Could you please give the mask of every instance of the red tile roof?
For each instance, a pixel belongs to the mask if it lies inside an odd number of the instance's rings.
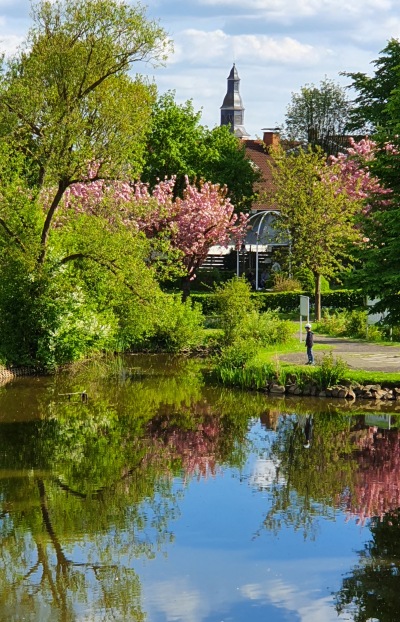
[[[268,154],[265,143],[261,140],[255,140],[249,139],[244,141],[245,143],[247,157],[253,161],[262,175],[262,180],[255,185],[255,190],[259,196],[259,199],[253,205],[253,209],[257,210],[276,209],[276,208],[268,198],[268,194],[270,194],[273,189],[273,179],[271,170],[269,164],[271,162],[271,158]]]

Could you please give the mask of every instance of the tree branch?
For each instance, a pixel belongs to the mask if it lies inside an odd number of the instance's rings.
[[[3,218],[0,217],[0,224],[3,228],[9,237],[13,239],[25,253],[26,249],[24,245],[15,233],[13,233],[6,223]]]
[[[141,296],[133,286],[128,283],[125,279],[121,279],[121,271],[114,265],[112,261],[108,262],[89,254],[81,253],[75,253],[65,257],[60,261],[60,265],[64,265],[70,262],[81,259],[87,259],[92,261],[111,272],[115,276],[120,280],[122,280],[123,284],[143,303],[149,302]]]

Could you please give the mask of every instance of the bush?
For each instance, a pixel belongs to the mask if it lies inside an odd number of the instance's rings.
[[[255,339],[260,345],[265,346],[281,343],[286,343],[292,338],[293,332],[293,327],[290,321],[280,319],[277,311],[267,311],[262,313],[254,312],[247,315],[242,326],[239,329],[241,338]]]
[[[286,276],[280,272],[273,274],[273,290],[276,292],[297,292],[295,291],[302,292],[302,287],[299,281],[293,278]]]
[[[180,294],[165,294],[159,302],[162,304],[162,310],[151,331],[145,337],[138,341],[136,347],[145,348],[155,351],[178,352],[191,350],[197,347],[202,343],[203,337],[203,325],[204,319],[200,305],[192,305],[189,299],[183,303]]]
[[[294,278],[299,281],[301,285],[302,290],[310,292],[314,291],[315,287],[315,279],[313,274],[311,270],[307,268],[301,268],[296,270],[294,274]],[[321,276],[320,281],[320,286],[321,292],[330,292],[330,285],[328,280],[323,276]]]
[[[223,368],[234,369],[243,368],[248,361],[256,355],[258,345],[255,340],[251,340],[237,339],[234,343],[224,347],[221,351],[219,355],[216,355],[215,362],[219,368]]]
[[[243,277],[239,278],[235,277],[226,283],[216,288],[215,294],[220,318],[220,326],[224,332],[226,343],[232,343],[242,331],[242,327],[246,324],[248,314],[256,313],[256,302],[252,299],[251,292],[251,287],[247,280]]]
[[[367,339],[371,341],[378,341],[382,339],[382,331],[375,325],[367,326],[367,311],[363,310],[354,310],[350,311],[344,310],[330,313],[328,310],[324,309],[320,320],[315,327],[317,332],[325,333],[334,336],[344,336],[357,339]]]
[[[315,377],[321,389],[337,384],[340,381],[344,379],[348,366],[346,362],[342,359],[340,357],[334,358],[332,352],[324,354],[321,362],[315,373]]]
[[[323,308],[322,311],[322,316],[320,321],[315,324],[315,328],[316,332],[327,334],[333,336],[344,336],[346,332],[346,314],[342,311],[335,311],[331,312],[327,309]]]
[[[350,337],[354,338],[365,339],[367,334],[367,312],[363,310],[354,310],[350,312],[345,312],[345,334]]]

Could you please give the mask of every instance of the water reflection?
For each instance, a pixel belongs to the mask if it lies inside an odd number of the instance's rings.
[[[342,586],[336,595],[336,608],[339,614],[350,613],[357,622],[362,622],[373,619],[379,620],[383,622],[393,622],[399,619],[400,559],[400,510],[396,509],[380,518],[374,518],[370,526],[372,538],[359,553],[359,562],[343,580]]]
[[[366,566],[360,565],[339,585],[341,574],[350,570],[331,558],[328,579],[338,597],[304,594],[302,543],[313,543],[313,576],[324,577],[323,541],[321,526],[343,532],[346,517],[357,519],[368,534],[369,518],[374,545],[363,543],[362,556],[371,556],[372,579],[377,580],[378,559],[394,554],[383,536],[397,530],[400,484],[398,415],[360,415],[346,403],[327,405],[329,412],[323,412],[323,400],[269,400],[263,395],[206,387],[198,361],[154,357],[135,357],[87,366],[74,373],[45,379],[25,378],[0,389],[0,620],[88,620],[155,621],[167,619],[197,622],[216,619],[245,620],[283,620],[291,611],[300,619],[323,612],[324,620],[334,619],[361,605],[361,597],[355,589]],[[65,397],[87,391],[88,403]],[[307,437],[312,420],[312,440],[306,449]],[[387,591],[394,590],[388,574]],[[279,542],[282,533],[290,546]]]

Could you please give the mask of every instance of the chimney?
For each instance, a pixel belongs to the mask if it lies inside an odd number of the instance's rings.
[[[279,146],[280,142],[279,128],[262,128],[263,132],[263,141],[265,145],[267,148],[271,148]]]

